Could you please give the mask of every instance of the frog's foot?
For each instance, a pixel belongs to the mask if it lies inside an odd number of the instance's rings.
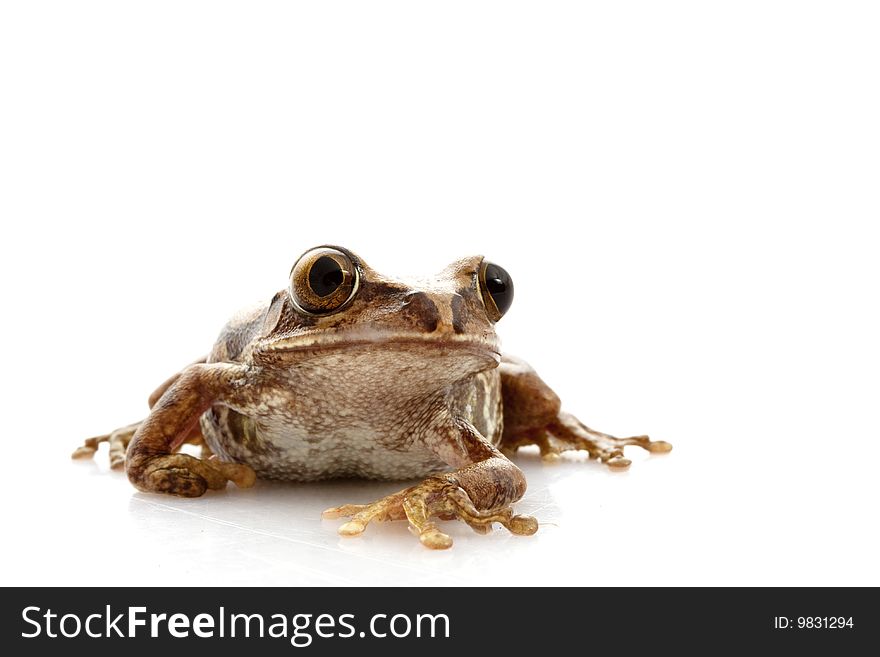
[[[83,445],[77,448],[72,454],[72,459],[92,458],[102,442],[109,442],[109,457],[111,469],[120,469],[124,466],[127,447],[141,422],[137,422],[127,426],[117,429],[111,433],[86,439]]]
[[[351,519],[339,527],[338,534],[349,537],[360,535],[371,521],[408,520],[411,531],[417,536],[422,544],[431,549],[447,549],[453,545],[452,538],[439,530],[431,518],[436,517],[446,520],[457,518],[465,522],[480,534],[489,533],[492,523],[498,522],[514,534],[531,535],[537,531],[537,522],[532,516],[514,515],[510,506],[486,511],[477,509],[464,489],[441,475],[427,479],[422,483],[366,505],[345,505],[325,510],[322,517],[329,519],[347,517]]]
[[[240,488],[249,488],[255,483],[256,475],[253,469],[243,464],[222,462],[214,458],[209,461],[199,459],[186,454],[177,453],[148,457],[138,457],[129,460],[126,466],[129,478],[138,489],[145,492],[165,493],[185,497],[197,497],[202,495],[209,489],[222,491],[230,480]]]
[[[624,457],[624,447],[631,445],[638,446],[652,453],[665,453],[671,451],[673,445],[664,441],[651,441],[648,436],[639,436],[619,438],[590,429],[569,413],[560,412],[555,421],[535,436],[534,443],[538,445],[543,458],[550,460],[557,458],[563,451],[578,450],[586,450],[592,458],[598,459],[612,469],[621,470],[628,468],[631,464],[631,460]]]

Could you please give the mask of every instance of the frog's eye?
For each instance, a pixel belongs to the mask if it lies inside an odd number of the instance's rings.
[[[297,262],[291,271],[289,292],[294,303],[304,314],[321,315],[333,313],[343,308],[356,294],[359,283],[358,271],[350,257],[341,251],[328,247],[319,247],[306,252]]]
[[[501,267],[485,260],[480,269],[479,278],[481,293],[490,318],[493,322],[497,322],[507,311],[512,304],[514,292],[513,282],[508,272]]]

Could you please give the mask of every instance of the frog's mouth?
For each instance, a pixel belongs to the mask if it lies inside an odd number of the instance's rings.
[[[390,334],[379,331],[360,330],[356,332],[347,331],[336,334],[311,334],[305,333],[260,343],[254,353],[269,355],[286,353],[374,349],[378,350],[415,349],[424,350],[438,356],[452,356],[458,353],[466,354],[499,363],[501,359],[500,346],[497,339],[482,340],[473,336],[450,334],[439,335],[422,333]]]

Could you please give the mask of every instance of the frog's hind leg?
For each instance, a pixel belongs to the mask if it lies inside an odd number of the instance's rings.
[[[555,420],[548,425],[544,432],[544,441],[538,445],[543,457],[551,459],[564,451],[575,450],[583,450],[588,452],[591,458],[598,459],[612,469],[627,469],[631,464],[630,459],[625,458],[623,448],[630,445],[638,446],[652,453],[666,453],[672,449],[672,445],[664,441],[651,441],[647,435],[619,438],[591,429],[569,413],[560,412]]]
[[[110,447],[109,454],[110,465],[112,469],[118,470],[124,467],[126,453],[128,445],[142,421],[140,421],[117,429],[110,433],[86,439],[83,444],[72,453],[72,459],[79,459],[92,458],[102,442],[108,442]],[[180,378],[182,372],[177,372],[166,380],[152,392],[148,399],[148,406],[152,409],[165,392]],[[203,439],[197,425],[194,430],[186,437],[186,442],[202,446],[202,458],[206,459],[213,455]],[[208,357],[203,357],[194,363],[205,363]]]
[[[126,454],[129,443],[142,422],[138,422],[116,429],[112,433],[86,439],[83,444],[72,453],[72,459],[79,459],[92,458],[100,445],[105,442],[109,443],[109,460],[111,469],[120,470],[124,467]],[[201,447],[201,459],[206,460],[212,457],[213,453],[206,443],[197,423],[188,434],[184,442]]]
[[[72,453],[72,459],[91,458],[98,449],[101,443],[109,442],[109,457],[111,469],[121,469],[124,465],[126,450],[134,434],[141,423],[137,422],[117,429],[111,433],[86,439],[83,444]]]
[[[582,450],[614,469],[626,469],[632,462],[624,456],[624,447],[632,445],[641,447],[652,453],[670,452],[672,445],[664,441],[652,441],[646,436],[618,438],[589,428],[572,415],[562,411],[559,398],[528,364],[520,360],[505,356],[499,368],[501,377],[504,419],[504,427],[500,449],[507,454],[512,454],[522,446],[537,445],[543,458],[551,459],[566,451]]]

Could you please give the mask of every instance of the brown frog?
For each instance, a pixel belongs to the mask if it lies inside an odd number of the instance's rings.
[[[565,450],[584,450],[616,470],[630,466],[622,448],[633,444],[653,452],[668,452],[672,445],[645,437],[617,438],[592,430],[560,408],[560,399],[525,362],[502,355],[494,327],[511,305],[514,287],[506,270],[478,256],[457,260],[434,278],[407,282],[380,275],[353,252],[337,246],[321,246],[303,253],[292,269],[288,286],[267,303],[237,315],[224,328],[209,355],[168,379],[149,398],[150,414],[144,421],[86,441],[73,458],[92,456],[101,442],[109,442],[112,467],[124,467],[131,482],[141,491],[196,497],[231,482],[249,488],[257,477],[302,481],[344,477],[403,480],[425,477],[423,482],[369,504],[348,504],[325,511],[326,518],[351,518],[338,529],[342,536],[360,535],[371,521],[407,520],[424,545],[436,549],[450,548],[452,541],[432,520],[460,518],[481,534],[497,522],[516,534],[533,534],[538,526],[535,518],[514,514],[511,506],[527,491],[523,472],[507,458],[522,446],[537,445],[544,457],[554,457]],[[202,459],[178,451],[184,443],[202,444]]]

